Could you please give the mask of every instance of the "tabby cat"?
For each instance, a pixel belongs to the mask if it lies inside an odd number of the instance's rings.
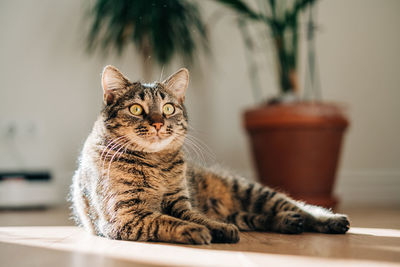
[[[313,231],[323,233],[345,233],[349,228],[349,221],[345,215],[335,214],[323,208],[298,202],[283,194],[261,185],[221,171],[199,167],[186,161],[182,149],[188,125],[188,118],[184,103],[185,94],[189,81],[189,72],[184,68],[179,70],[164,81],[150,84],[131,82],[114,66],[106,66],[102,75],[102,84],[104,95],[104,107],[84,145],[80,158],[79,167],[74,175],[71,190],[72,209],[77,223],[92,233],[112,239],[173,242],[191,244],[208,244],[212,242],[221,242],[234,243],[239,241],[239,230],[248,231],[272,231],[291,234]]]

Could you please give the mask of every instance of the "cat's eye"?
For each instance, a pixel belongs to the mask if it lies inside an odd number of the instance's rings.
[[[175,108],[172,104],[168,103],[164,105],[163,108],[163,113],[166,115],[170,115],[174,113],[175,112]]]
[[[138,116],[142,114],[143,113],[143,109],[141,105],[137,104],[132,104],[134,105],[130,106],[129,110],[133,115]]]

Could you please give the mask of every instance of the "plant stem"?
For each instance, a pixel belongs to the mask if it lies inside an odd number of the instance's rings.
[[[262,96],[261,89],[260,81],[258,73],[258,67],[256,62],[255,61],[252,53],[254,53],[254,44],[248,32],[248,29],[246,23],[244,19],[239,19],[238,21],[239,29],[242,35],[243,40],[246,47],[245,49],[248,68],[247,67],[250,78],[251,86],[253,92],[253,96],[256,102],[260,100]]]
[[[285,48],[285,39],[283,35],[284,34],[279,33],[279,35],[275,35],[274,39],[276,51],[277,51],[278,59],[279,59],[277,63],[278,64],[280,83],[281,89],[283,93],[287,93],[291,91],[290,74],[291,69],[290,68],[288,60],[288,54]]]
[[[152,76],[152,62],[151,53],[152,55],[150,44],[148,40],[148,38],[143,38],[141,48],[142,68],[142,76],[143,74],[144,81],[149,82]]]

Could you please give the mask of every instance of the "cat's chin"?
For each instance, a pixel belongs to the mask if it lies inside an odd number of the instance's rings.
[[[161,142],[166,138],[163,138],[157,135],[153,136],[149,137],[148,136],[147,141],[153,143]]]
[[[155,136],[149,137],[148,137],[140,144],[142,148],[142,151],[147,152],[159,152],[168,148],[169,148],[173,140],[173,138],[172,136],[165,138],[160,137],[156,135]]]

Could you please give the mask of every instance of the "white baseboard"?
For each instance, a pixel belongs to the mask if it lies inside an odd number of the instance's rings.
[[[57,187],[53,181],[37,181],[15,180],[8,181],[2,181],[0,184],[0,208],[21,208],[38,207],[42,207],[51,206],[58,202],[58,192]]]
[[[339,173],[335,189],[335,193],[340,199],[341,206],[367,205],[384,206],[400,206],[400,170],[344,170]]]

